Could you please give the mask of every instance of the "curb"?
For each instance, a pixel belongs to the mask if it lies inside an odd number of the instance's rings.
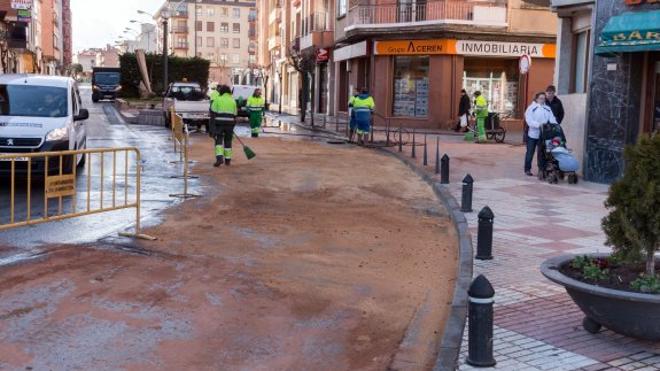
[[[434,192],[447,209],[458,236],[459,242],[457,277],[454,287],[452,303],[438,350],[438,354],[433,369],[435,371],[451,371],[456,370],[467,316],[467,292],[473,277],[473,250],[472,239],[468,229],[467,219],[461,211],[459,203],[453,196],[446,185],[442,185],[412,161],[402,155],[378,148],[379,151],[398,159],[405,164],[432,187]]]

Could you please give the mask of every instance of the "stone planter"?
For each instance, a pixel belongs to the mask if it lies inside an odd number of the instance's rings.
[[[597,333],[602,326],[621,334],[640,339],[660,341],[660,295],[630,292],[600,287],[576,280],[561,273],[559,268],[570,262],[575,256],[571,255],[565,255],[547,260],[541,266],[541,271],[544,276],[554,282],[564,286],[566,290],[585,315],[582,326],[591,333]],[[603,257],[607,254],[591,254],[592,257]]]

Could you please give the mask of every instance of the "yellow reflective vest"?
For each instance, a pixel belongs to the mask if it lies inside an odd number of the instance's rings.
[[[212,98],[211,103],[211,109],[214,113],[224,115],[237,115],[238,111],[236,102],[233,97],[230,93],[226,93],[220,96],[219,94]]]
[[[262,111],[265,106],[265,99],[262,97],[258,97],[252,96],[248,98],[246,106],[247,106],[248,110],[253,111]]]

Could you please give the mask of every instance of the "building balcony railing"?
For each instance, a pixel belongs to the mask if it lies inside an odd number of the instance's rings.
[[[186,42],[177,42],[174,46],[175,49],[188,49],[188,43]]]
[[[333,30],[334,22],[332,22],[328,13],[326,12],[315,12],[304,18],[302,24],[302,35],[306,35],[315,32],[327,32]]]
[[[173,12],[172,13],[171,17],[174,18],[188,18],[188,11],[186,10],[177,10]]]
[[[272,9],[269,15],[269,24],[272,24],[281,21],[282,9],[280,8],[276,8]]]
[[[275,48],[280,46],[280,38],[276,36],[275,36],[268,38],[268,50],[271,50]]]
[[[175,33],[188,33],[188,27],[186,26],[173,26],[172,28],[172,32]]]
[[[495,2],[481,2],[477,3],[458,0],[450,0],[418,1],[412,0],[407,3],[399,3],[368,5],[358,5],[350,9],[347,31],[353,28],[382,27],[410,24],[429,24],[440,23],[497,26],[506,26],[506,5]]]

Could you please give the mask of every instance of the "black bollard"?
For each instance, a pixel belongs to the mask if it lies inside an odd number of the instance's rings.
[[[370,143],[373,143],[374,137],[374,130],[373,121],[372,121],[370,129]]]
[[[400,124],[399,131],[399,135],[398,152],[402,153],[403,137],[402,126]]]
[[[462,190],[461,211],[464,212],[472,212],[472,206],[473,184],[474,181],[470,174],[467,174],[463,180]]]
[[[477,254],[475,258],[481,260],[493,260],[492,251],[493,227],[494,215],[491,209],[487,205],[478,213],[478,224],[477,247]]]
[[[412,152],[411,156],[412,158],[416,158],[416,133],[414,128],[413,130],[412,148]]]
[[[389,147],[390,143],[390,131],[389,120],[386,127],[386,147]]]
[[[446,154],[442,156],[441,163],[441,184],[449,184],[449,163],[450,159],[448,155]]]
[[[425,134],[424,137],[424,144],[423,161],[423,165],[426,166],[428,165],[428,161],[427,146],[427,134]]]
[[[491,284],[485,276],[480,275],[471,283],[468,293],[469,306],[468,309],[468,356],[466,361],[470,365],[477,367],[490,367],[495,366],[496,362],[493,356],[493,306],[495,293]]]
[[[435,174],[440,174],[440,161],[439,142],[439,138],[440,137],[436,138],[436,147],[435,166]]]

